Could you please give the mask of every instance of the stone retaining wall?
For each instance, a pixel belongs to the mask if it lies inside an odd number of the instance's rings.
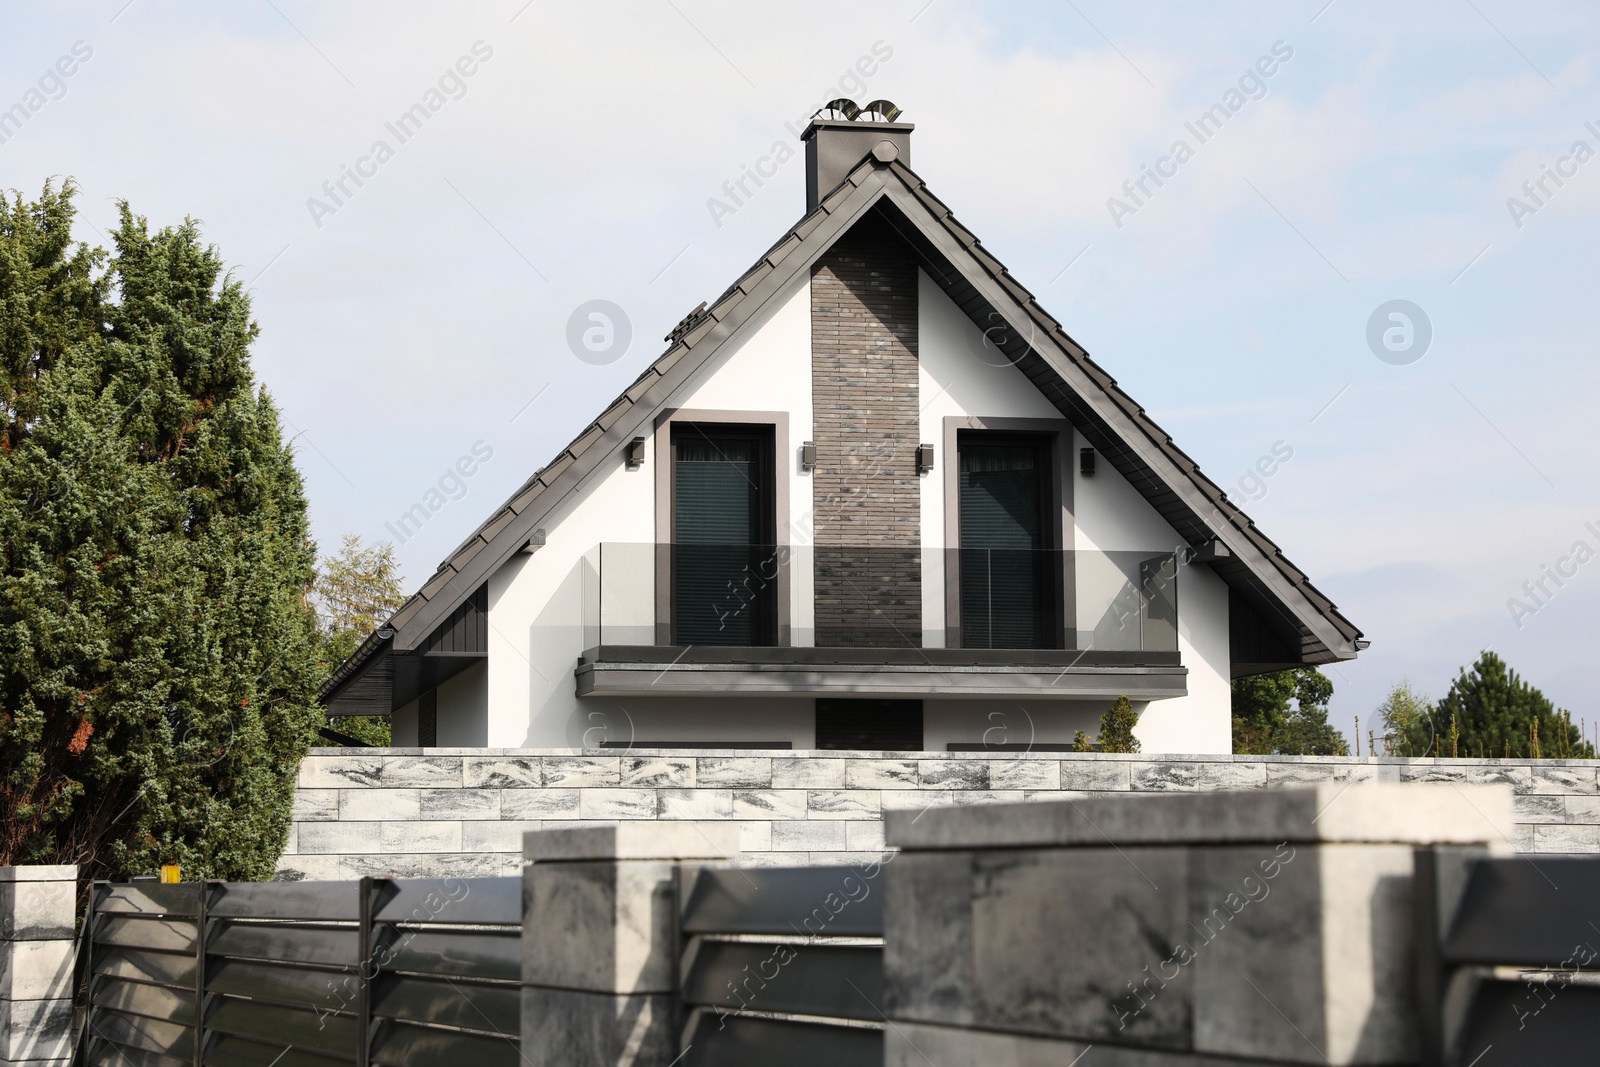
[[[72,1054],[74,935],[77,866],[72,865],[0,866],[0,980],[0,1064],[30,1064],[39,1067],[66,1067]]]
[[[1600,853],[1600,761],[1471,760],[1328,757],[1187,756],[1158,757],[1080,753],[907,753],[636,750],[620,754],[574,749],[313,749],[301,766],[291,834],[278,871],[282,878],[336,879],[369,874],[402,877],[510,874],[519,870],[524,831],[636,820],[728,820],[740,825],[743,864],[786,865],[859,862],[884,846],[882,811],[1116,793],[1258,788],[1329,781],[1508,783],[1514,788],[1517,822],[1510,844],[1521,853]]]

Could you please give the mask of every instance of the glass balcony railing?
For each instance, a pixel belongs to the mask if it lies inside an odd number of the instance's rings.
[[[899,548],[890,546],[600,543],[585,556],[581,570],[585,645],[885,648],[1070,649],[1177,651],[1177,557],[1172,553]]]

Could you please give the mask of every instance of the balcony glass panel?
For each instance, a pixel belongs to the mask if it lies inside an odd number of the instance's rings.
[[[854,546],[604,543],[589,553],[582,571],[586,645],[774,647],[1038,649],[1171,652],[1177,650],[1177,558],[1171,553],[908,548],[882,545]]]

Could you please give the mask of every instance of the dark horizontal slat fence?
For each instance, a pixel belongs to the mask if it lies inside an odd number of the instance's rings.
[[[520,1063],[521,880],[517,878],[274,883],[94,884],[82,964],[88,989],[85,1029],[78,1047],[78,1067],[413,1067],[465,1063],[478,1067],[513,1067]]]
[[[883,921],[881,885],[852,867],[730,869],[682,868],[679,876],[681,955],[679,986],[685,1017],[682,1062],[688,1067],[719,1067],[759,1063],[766,1067],[820,1064],[875,1067],[883,1062],[883,1016],[879,1010],[883,980]]]
[[[1417,850],[1415,881],[1419,1009],[1424,1063],[1430,1067],[1495,1067],[1526,1064],[1592,1062],[1600,1030],[1600,929],[1595,903],[1600,900],[1600,858],[1590,856],[1526,857],[1489,856],[1481,849],[1442,846]]]

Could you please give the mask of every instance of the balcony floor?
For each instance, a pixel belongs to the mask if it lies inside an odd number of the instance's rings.
[[[692,646],[600,646],[585,652],[575,671],[578,696],[711,695],[756,694],[785,695],[867,695],[879,697],[919,697],[1065,699],[1114,698],[1123,694],[1136,701],[1186,696],[1186,671],[1177,652],[884,648],[740,647]]]

